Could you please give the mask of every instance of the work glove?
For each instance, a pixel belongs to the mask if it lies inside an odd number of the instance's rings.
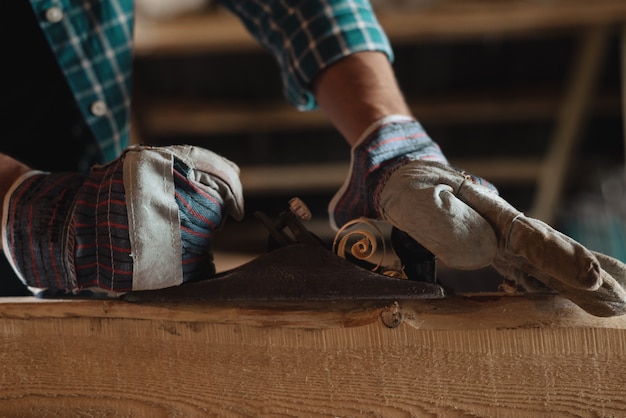
[[[243,200],[238,166],[213,152],[197,147],[180,145],[167,147],[135,146],[127,148],[119,158],[105,165],[92,167],[90,174],[29,172],[17,180],[6,197],[2,233],[5,254],[21,280],[34,292],[78,293],[84,290],[102,292],[115,297],[132,290],[148,290],[175,286],[184,282],[207,278],[215,273],[211,248],[213,233],[222,226],[228,214],[240,221],[243,215]]]
[[[352,148],[350,172],[344,184],[330,202],[329,213],[332,227],[338,228],[349,221],[362,217],[383,220],[410,235],[449,267],[464,270],[474,270],[490,265],[507,279],[528,290],[549,289],[559,292],[590,313],[599,316],[612,316],[626,313],[626,293],[624,289],[626,267],[618,260],[590,251],[577,242],[540,221],[524,215],[499,196],[494,186],[484,180],[450,166],[437,144],[431,140],[417,121],[406,117],[392,116],[383,119],[372,125]]]

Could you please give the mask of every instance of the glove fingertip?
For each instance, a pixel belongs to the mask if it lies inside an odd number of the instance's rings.
[[[599,273],[601,285],[597,290],[587,292],[583,292],[584,297],[578,295],[571,299],[587,312],[595,316],[602,317],[609,317],[626,315],[626,292],[619,282],[607,272],[601,269]]]
[[[602,279],[600,262],[589,250],[568,236],[555,230],[540,220],[520,215],[514,218],[509,229],[506,245],[506,250],[510,253],[521,257],[536,269],[542,271],[569,286],[582,290],[597,290],[603,283]]]

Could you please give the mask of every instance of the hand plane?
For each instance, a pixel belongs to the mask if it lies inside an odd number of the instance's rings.
[[[377,272],[369,262],[360,260],[352,261],[333,252],[329,245],[306,228],[301,221],[310,216],[302,201],[292,199],[289,210],[280,213],[277,219],[273,219],[262,212],[255,212],[255,217],[268,229],[267,253],[238,267],[204,280],[185,283],[176,287],[166,289],[128,292],[121,298],[131,302],[154,301],[202,300],[213,301],[265,301],[384,300],[431,299],[444,297],[446,292],[436,281],[436,261],[433,255],[405,233],[395,228],[391,230],[391,243],[403,266],[404,277],[394,277]]]

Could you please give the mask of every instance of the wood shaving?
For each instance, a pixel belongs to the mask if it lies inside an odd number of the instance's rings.
[[[366,261],[375,266],[371,270],[387,276],[397,278],[407,278],[403,271],[387,267],[381,266],[387,255],[387,248],[385,238],[383,233],[376,223],[370,219],[362,217],[351,221],[342,226],[336,234],[333,242],[332,249],[335,254],[345,259],[348,254],[357,259],[357,260]],[[375,256],[379,256],[377,261],[371,261]],[[381,251],[379,251],[379,242],[380,246]]]

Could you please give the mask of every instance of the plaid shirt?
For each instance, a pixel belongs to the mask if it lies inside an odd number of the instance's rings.
[[[131,85],[133,16],[133,4],[131,0],[95,0],[87,1],[59,0],[31,0],[31,4],[86,121],[91,128],[99,144],[105,161],[109,161],[119,156],[123,148],[127,147],[129,140]]]
[[[129,143],[132,63],[133,0],[30,0],[41,27],[46,35],[83,114],[98,141],[105,162],[116,158]],[[376,19],[370,4],[365,0],[222,0],[223,5],[240,17],[252,35],[274,55],[280,65],[286,98],[300,110],[310,110],[316,107],[315,99],[309,88],[310,82],[318,72],[333,62],[354,52],[370,50],[384,51],[392,60],[392,52],[388,40]]]
[[[285,97],[300,110],[313,110],[316,106],[315,98],[309,88],[311,82],[319,71],[341,58],[360,51],[383,51],[393,60],[392,51],[388,40],[377,20],[368,0],[221,0],[223,4],[239,16],[252,35],[274,55],[280,65]]]

